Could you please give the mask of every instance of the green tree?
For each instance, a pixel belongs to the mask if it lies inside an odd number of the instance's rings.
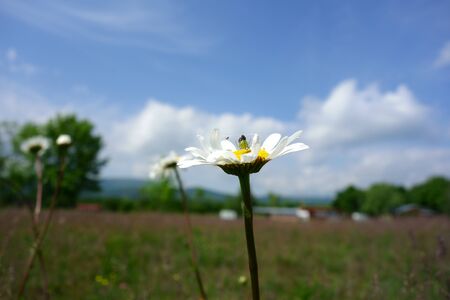
[[[5,125],[2,123],[0,123],[0,177],[4,176],[6,168],[7,156],[6,152],[6,148]]]
[[[199,188],[195,188],[193,198],[194,200],[202,202],[202,201],[206,201],[206,193],[204,189],[197,187]]]
[[[48,195],[52,193],[56,181],[58,166],[58,153],[54,142],[60,134],[69,134],[72,138],[73,144],[69,149],[66,161],[66,169],[65,176],[58,201],[60,206],[74,206],[80,193],[82,190],[91,191],[99,190],[99,185],[98,178],[101,167],[106,164],[106,160],[99,157],[100,151],[103,145],[102,138],[94,133],[94,125],[89,121],[85,119],[78,119],[74,114],[68,115],[58,115],[42,125],[33,123],[28,123],[22,126],[18,131],[13,140],[13,147],[16,154],[22,154],[20,148],[21,143],[26,139],[39,134],[47,137],[53,142],[51,147],[43,157],[43,161],[45,166],[45,178],[46,188],[45,193]],[[27,172],[33,174],[33,162],[29,156]]]
[[[339,192],[333,202],[333,207],[337,209],[347,213],[351,213],[357,211],[361,211],[361,209],[365,199],[365,192],[351,185],[345,189]]]
[[[373,215],[378,215],[392,212],[392,210],[403,204],[407,203],[406,193],[405,188],[385,183],[379,183],[373,185],[367,190],[365,199],[362,206],[362,211],[368,214]]]
[[[167,211],[174,211],[181,210],[181,202],[177,196],[177,191],[170,179],[165,178],[160,180],[147,183],[141,190],[140,192],[143,199],[141,202],[141,207],[147,209]]]
[[[450,181],[444,177],[435,176],[435,177],[429,178],[426,182],[416,185],[409,191],[410,198],[412,202],[427,208],[429,208],[441,213],[450,214]]]
[[[239,215],[243,214],[242,213],[241,202],[241,197],[240,193],[237,194],[233,195],[229,195],[224,199],[223,206],[224,209],[231,209],[235,211]]]
[[[269,192],[268,197],[268,205],[272,207],[277,207],[281,206],[281,201],[280,196],[276,195],[275,193]]]
[[[3,131],[0,128],[0,174],[3,174],[5,168],[6,160],[5,146],[4,135]],[[0,125],[1,127],[1,123]]]
[[[221,202],[214,199],[201,187],[197,187],[191,193],[187,193],[193,195],[188,198],[188,207],[190,212],[201,213],[211,213],[220,211],[220,210],[223,205]]]
[[[1,122],[0,125],[0,205],[9,205],[17,202],[17,200],[24,201],[22,194],[27,195],[35,188],[35,179],[32,172],[30,174],[30,167],[28,162],[24,159],[23,155],[15,153],[12,146],[12,140],[19,130],[19,126],[15,123],[11,122]]]

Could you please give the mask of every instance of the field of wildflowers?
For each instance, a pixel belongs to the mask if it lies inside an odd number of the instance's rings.
[[[365,223],[314,221],[307,223],[280,222],[262,218],[255,218],[255,233],[260,275],[261,296],[265,299],[448,299],[450,290],[450,255],[449,251],[450,221],[444,218],[387,220],[371,221]],[[186,248],[183,214],[135,213],[126,214],[110,213],[83,213],[72,211],[57,211],[42,251],[47,262],[50,291],[54,299],[198,299],[198,287],[190,265],[190,255]],[[194,237],[206,292],[210,299],[250,299],[249,277],[242,220],[223,221],[214,216],[193,216]],[[1,210],[0,218],[0,299],[15,299],[32,238],[28,213],[22,210]],[[24,299],[45,299],[40,279],[40,268],[33,268]]]

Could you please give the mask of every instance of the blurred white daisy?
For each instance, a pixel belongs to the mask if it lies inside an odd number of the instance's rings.
[[[32,154],[40,156],[42,156],[49,147],[50,143],[49,139],[43,136],[38,135],[40,136],[36,136],[26,139],[21,145],[21,150],[25,153]]]
[[[168,155],[163,157],[158,160],[150,167],[150,171],[149,176],[152,180],[153,179],[168,177],[170,174],[171,169],[176,168],[178,163],[186,159],[186,156],[181,156],[176,153],[177,152],[171,151]]]
[[[67,134],[62,134],[60,135],[59,135],[56,141],[56,144],[59,146],[69,146],[72,142],[71,136]]]
[[[179,168],[185,168],[197,165],[202,165],[206,164],[220,166],[227,174],[239,175],[243,173],[255,173],[259,171],[266,162],[289,153],[307,149],[310,147],[302,143],[291,143],[301,135],[302,131],[298,131],[291,135],[283,137],[277,133],[272,134],[267,137],[261,145],[259,135],[255,134],[250,145],[243,134],[239,139],[237,145],[235,145],[227,139],[221,139],[220,134],[218,129],[214,129],[211,134],[208,141],[203,136],[199,135],[198,138],[202,148],[191,147],[184,149],[192,154],[193,158],[184,160],[178,163]]]

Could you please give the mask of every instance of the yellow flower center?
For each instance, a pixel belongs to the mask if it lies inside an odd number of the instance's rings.
[[[241,160],[241,156],[244,154],[250,153],[251,151],[251,149],[238,149],[240,150],[233,151],[233,152],[238,159]],[[261,148],[258,153],[258,157],[259,157],[264,160],[268,158],[269,154],[265,149]]]
[[[263,159],[268,159],[266,158],[270,155],[269,154],[264,148],[261,148],[258,153],[258,157],[262,158]]]
[[[252,151],[249,149],[238,149],[240,150],[233,151],[233,152],[238,159],[240,160],[242,155],[248,153]]]

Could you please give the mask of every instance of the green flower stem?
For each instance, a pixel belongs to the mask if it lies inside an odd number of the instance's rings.
[[[59,194],[64,176],[65,162],[65,156],[63,153],[60,158],[60,162],[55,190],[52,196],[49,212],[44,222],[43,227],[39,235],[35,240],[30,250],[30,255],[26,265],[25,271],[20,285],[17,299],[21,299],[24,293],[29,276],[35,259],[37,254],[41,251],[40,249],[49,227],[56,205],[58,196]]]
[[[257,259],[254,239],[253,224],[253,213],[251,196],[250,183],[250,175],[248,174],[238,175],[239,179],[241,188],[243,202],[242,205],[244,217],[246,238],[248,255],[249,267],[251,277],[252,293],[252,300],[259,300],[260,298],[259,288],[258,273]]]
[[[41,267],[42,275],[42,280],[43,290],[44,288],[45,299],[49,300],[51,298],[50,293],[49,287],[48,274],[42,250],[40,248],[36,250],[37,252],[38,261]],[[35,222],[34,218],[32,219],[33,225],[32,227],[34,239],[37,240],[39,237],[39,233],[37,225]]]
[[[192,265],[198,285],[201,297],[202,300],[207,300],[207,298],[202,281],[198,265],[196,251],[193,240],[192,226],[189,214],[187,196],[184,189],[177,167],[173,167],[175,175],[179,188],[180,194],[182,199],[182,203],[183,207],[186,226],[186,233],[188,246],[191,252],[191,261]]]
[[[40,216],[42,209],[43,185],[43,164],[40,155],[35,154],[35,168],[37,179],[37,183],[36,202],[34,210],[34,213],[32,217],[32,228],[33,232],[34,240],[37,240],[39,236],[39,230]],[[37,252],[38,260],[41,266],[43,286],[44,288],[46,299],[50,299],[50,293],[48,283],[47,269],[46,269],[44,257],[41,249],[38,249]]]
[[[40,216],[42,209],[43,185],[43,164],[40,155],[35,154],[35,168],[37,179],[37,183],[36,202],[34,210],[34,213],[32,217],[32,228],[35,242],[39,236],[39,226],[41,217]],[[41,266],[42,275],[42,279],[45,296],[46,299],[50,299],[50,293],[49,289],[47,271],[43,254],[41,249],[38,249],[37,252],[38,260]]]
[[[34,210],[34,214],[32,217],[32,227],[34,238],[34,240],[37,240],[39,236],[39,230],[40,216],[42,209],[43,185],[43,166],[41,158],[38,154],[35,154],[35,168],[37,179],[37,183],[36,202]],[[46,269],[44,257],[41,249],[38,249],[37,252],[38,260],[41,266],[42,275],[42,279],[45,296],[46,299],[50,299],[50,293],[48,283],[47,269]]]
[[[29,201],[25,201],[26,198],[21,191],[17,184],[9,180],[5,180],[4,178],[0,178],[0,182],[7,188],[9,189],[19,197],[19,204],[25,204],[30,215],[31,223],[31,228],[33,233],[33,237],[36,241],[39,236],[39,230],[38,225],[35,218],[33,205]],[[39,264],[41,265],[42,277],[42,282],[43,288],[45,295],[45,299],[50,300],[50,295],[47,271],[43,254],[40,248],[37,253]]]
[[[40,218],[40,214],[42,207],[43,182],[43,168],[41,159],[39,155],[35,153],[35,169],[37,177],[37,183],[36,202],[34,212],[34,220],[36,224],[39,224]]]

